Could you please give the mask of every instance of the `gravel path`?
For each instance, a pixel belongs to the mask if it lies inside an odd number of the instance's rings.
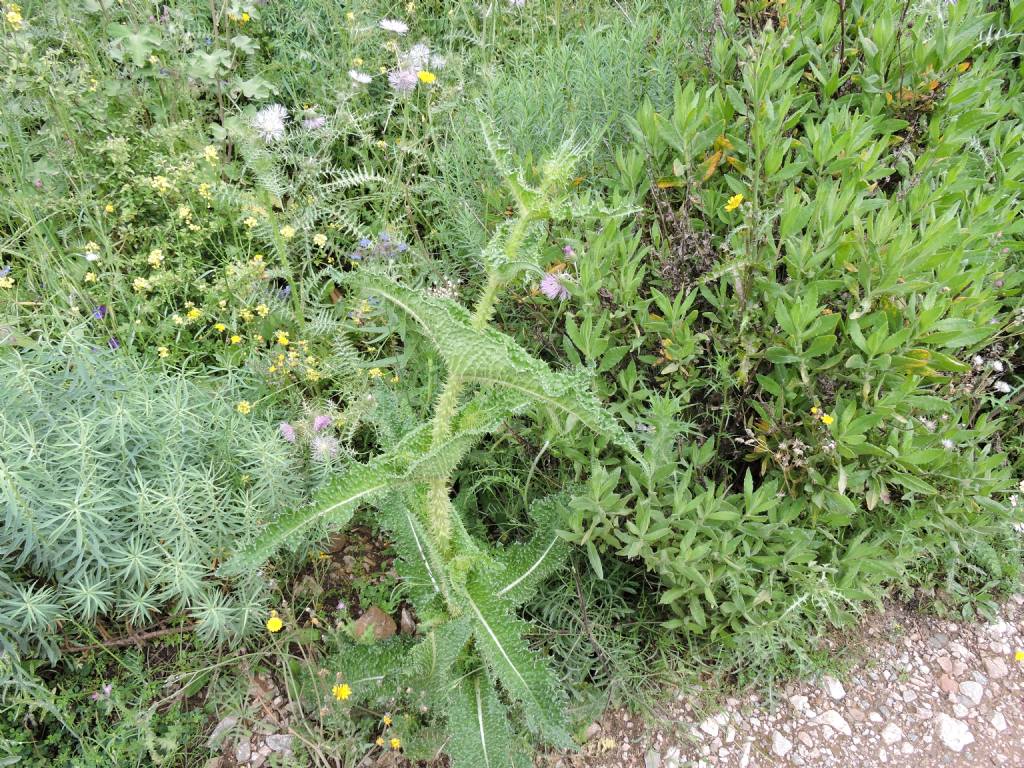
[[[841,681],[829,677],[790,684],[771,703],[756,695],[725,700],[717,713],[699,713],[680,695],[654,727],[622,713],[611,713],[588,730],[589,740],[579,754],[548,757],[544,762],[556,768],[784,768],[873,768],[877,766],[917,768],[1024,768],[1024,663],[1017,654],[1024,651],[1024,596],[1016,595],[1004,605],[1000,619],[989,623],[956,623],[895,608],[867,622],[851,646],[861,646],[861,659]]]

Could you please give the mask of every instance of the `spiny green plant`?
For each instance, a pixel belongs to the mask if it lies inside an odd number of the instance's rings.
[[[429,420],[407,427],[400,418],[379,437],[387,449],[364,464],[355,463],[321,492],[314,505],[280,517],[221,567],[225,575],[244,573],[264,563],[280,546],[300,540],[318,521],[340,529],[361,503],[373,505],[402,552],[403,573],[427,637],[387,674],[432,679],[433,703],[446,719],[452,737],[447,748],[455,766],[509,766],[512,737],[504,699],[518,704],[530,731],[556,746],[572,746],[564,711],[564,694],[550,670],[531,652],[524,637],[529,625],[515,617],[515,610],[560,563],[568,546],[557,533],[568,499],[557,495],[532,504],[529,512],[535,531],[527,540],[499,549],[469,534],[460,511],[453,505],[451,476],[471,447],[509,418],[532,408],[544,409],[570,426],[579,423],[641,461],[633,440],[602,406],[580,373],[556,372],[489,324],[501,288],[525,272],[541,270],[547,221],[608,213],[600,204],[570,194],[569,178],[581,149],[566,142],[545,161],[535,184],[512,163],[509,153],[486,132],[489,149],[515,200],[519,215],[499,228],[482,256],[487,278],[473,310],[400,284],[387,274],[366,269],[338,276],[345,284],[390,306],[398,315],[412,322],[440,353],[449,374]]]

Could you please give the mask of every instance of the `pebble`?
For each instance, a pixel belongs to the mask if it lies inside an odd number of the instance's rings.
[[[846,692],[842,683],[832,676],[825,676],[823,680],[826,691],[830,698],[837,701],[841,700],[846,696]]]
[[[772,752],[779,757],[784,757],[789,753],[793,746],[793,743],[779,732],[775,730],[772,740]]]
[[[937,718],[938,735],[944,745],[949,749],[958,753],[975,740],[967,724],[961,720],[949,716],[944,713],[940,713]]]
[[[902,730],[896,725],[892,723],[889,723],[882,729],[881,736],[884,743],[890,746],[902,740],[903,736]]]
[[[820,715],[818,720],[821,725],[826,725],[847,736],[851,736],[852,732],[851,728],[845,719],[835,710],[828,710]]]
[[[961,682],[959,686],[960,693],[969,699],[975,706],[980,705],[984,694],[984,687],[979,683],[973,680]]]
[[[1007,729],[1008,725],[1004,715],[1000,712],[996,712],[991,721],[992,726],[996,731],[1001,733]]]

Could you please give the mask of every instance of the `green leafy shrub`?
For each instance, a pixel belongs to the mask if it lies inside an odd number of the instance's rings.
[[[257,576],[243,575],[228,592],[214,574],[217,563],[240,537],[269,517],[272,510],[297,503],[306,493],[297,459],[268,425],[236,413],[234,405],[181,375],[155,373],[110,349],[97,350],[70,340],[60,345],[3,353],[0,364],[0,497],[5,525],[0,545],[0,619],[7,643],[22,652],[43,650],[53,661],[62,642],[57,626],[89,628],[100,617],[131,628],[146,625],[165,611],[177,609],[191,616],[201,637],[218,641],[238,639],[262,622],[266,586]]]
[[[1020,414],[1013,371],[1020,330],[1020,180],[1024,167],[1019,110],[1020,79],[1003,69],[988,30],[1022,22],[964,4],[917,10],[912,26],[875,4],[847,3],[844,29],[835,5],[788,3],[768,27],[726,10],[726,25],[709,45],[711,87],[689,82],[677,89],[671,111],[642,107],[633,123],[634,146],[619,153],[613,195],[649,203],[648,216],[585,233],[573,291],[579,310],[566,315],[564,347],[569,358],[592,365],[598,389],[619,404],[625,419],[648,435],[642,444],[650,475],[633,466],[595,466],[585,492],[573,501],[567,536],[587,549],[599,573],[602,554],[638,559],[663,582],[661,600],[673,613],[665,625],[704,639],[729,669],[769,675],[792,653],[807,654],[813,632],[841,622],[894,585],[934,590],[965,613],[987,609],[1019,576],[1021,548],[1013,455],[1005,451]],[[596,451],[583,441],[554,442],[553,450],[586,466]]]

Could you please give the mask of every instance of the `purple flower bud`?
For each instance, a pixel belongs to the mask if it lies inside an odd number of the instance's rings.
[[[111,337],[108,341],[108,345],[112,350],[116,350],[120,348],[120,343],[116,337]]]
[[[102,320],[106,317],[108,310],[106,305],[99,305],[92,311],[92,317],[98,320]]]
[[[567,244],[563,248],[563,254],[568,258],[572,258],[576,255],[574,250],[572,246]]]
[[[296,439],[296,435],[294,427],[289,422],[281,422],[279,425],[279,432],[282,438],[287,442],[294,443]]]
[[[313,425],[314,432],[319,432],[328,427],[332,424],[332,418],[328,415],[319,415],[314,418]]]

